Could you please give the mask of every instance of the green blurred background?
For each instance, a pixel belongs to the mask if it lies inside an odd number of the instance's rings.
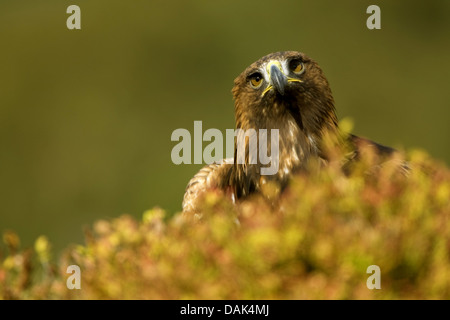
[[[354,132],[393,147],[421,148],[442,161],[450,164],[450,87],[450,0],[420,1],[317,1],[276,1],[200,0],[152,1],[72,0],[22,1],[1,0],[0,7],[0,231],[13,230],[20,235],[23,245],[28,246],[41,234],[47,235],[57,251],[70,244],[83,242],[82,227],[91,225],[96,219],[116,217],[126,212],[138,218],[144,211],[157,205],[173,214],[180,210],[185,185],[201,165],[174,165],[171,161],[171,132],[180,127],[193,132],[193,120],[203,120],[203,128],[235,128],[231,90],[234,78],[255,60],[271,52],[283,50],[303,51],[320,63],[332,86],[339,118],[351,117],[355,122]],[[366,8],[373,3],[381,7],[381,30],[368,30]],[[81,7],[81,30],[68,30],[66,9],[71,3]]]

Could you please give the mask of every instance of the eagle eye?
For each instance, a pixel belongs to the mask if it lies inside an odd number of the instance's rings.
[[[252,87],[256,89],[260,87],[263,81],[263,76],[258,72],[257,72],[250,75],[249,80]]]
[[[296,74],[300,74],[304,71],[304,67],[302,61],[299,59],[294,59],[289,62],[289,69]]]

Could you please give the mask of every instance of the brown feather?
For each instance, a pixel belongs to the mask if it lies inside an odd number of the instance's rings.
[[[235,117],[236,129],[248,130],[253,128],[258,136],[259,129],[279,129],[279,170],[275,175],[269,176],[260,175],[261,163],[250,164],[249,157],[249,144],[247,138],[245,146],[246,152],[245,163],[237,164],[237,138],[235,138],[235,145],[234,164],[227,163],[206,166],[190,181],[186,189],[183,204],[183,212],[196,212],[197,205],[195,201],[201,193],[209,189],[233,190],[234,196],[238,199],[259,191],[263,182],[274,181],[283,189],[287,184],[290,177],[296,172],[307,168],[309,159],[317,159],[326,163],[326,157],[322,148],[323,137],[330,134],[335,137],[336,143],[349,146],[353,151],[352,158],[357,158],[361,144],[371,144],[380,155],[391,155],[395,150],[375,143],[369,140],[351,135],[346,136],[339,131],[333,96],[328,82],[322,70],[316,62],[302,53],[293,51],[286,51],[269,54],[250,65],[234,81],[232,92],[235,104]],[[265,84],[258,88],[251,85],[249,80],[256,73],[265,73],[265,68],[270,61],[276,61],[287,68],[293,62],[302,64],[303,69],[301,73],[297,74],[290,70],[282,72],[294,81],[288,82],[282,92],[270,88],[265,77]],[[270,150],[270,138],[268,138],[268,150]]]

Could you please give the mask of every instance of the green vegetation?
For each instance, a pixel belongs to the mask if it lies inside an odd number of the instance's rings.
[[[203,120],[204,129],[215,128],[222,130],[235,127],[231,91],[233,79],[251,63],[268,53],[283,50],[300,50],[317,60],[331,84],[339,118],[351,116],[357,124],[354,133],[393,147],[423,148],[434,158],[450,164],[450,141],[448,76],[450,72],[450,1],[380,0],[382,30],[367,30],[367,7],[373,2],[349,0],[333,1],[125,1],[121,0],[73,1],[1,0],[0,5],[0,169],[0,299],[107,298],[403,298],[450,298],[448,253],[449,169],[419,152],[408,154],[413,170],[406,181],[387,170],[374,178],[358,172],[348,178],[333,167],[311,177],[298,176],[279,202],[284,210],[278,210],[260,199],[250,200],[235,208],[218,194],[207,195],[202,223],[184,221],[179,215],[184,188],[201,165],[174,165],[169,158],[173,147],[170,134],[179,127],[192,131],[194,121]],[[66,29],[67,7],[73,3],[81,7],[82,30],[73,31]],[[381,267],[381,290],[366,289],[366,267],[372,263]],[[78,264],[82,272],[81,290],[67,290],[67,265]],[[142,212],[157,205],[165,210],[152,209],[142,217]],[[234,216],[239,216],[240,228],[235,225]]]
[[[158,206],[164,209],[168,218],[179,211],[185,186],[202,165],[174,165],[171,160],[171,150],[177,143],[170,140],[173,130],[184,128],[193,133],[194,121],[203,120],[203,130],[216,128],[224,132],[235,127],[234,108],[231,91],[234,79],[251,63],[269,53],[284,50],[302,51],[319,63],[330,83],[339,119],[350,116],[356,123],[354,133],[392,147],[423,148],[433,157],[450,165],[450,92],[448,88],[450,69],[450,1],[434,0],[380,0],[374,1],[344,0],[300,1],[282,0],[272,1],[248,0],[206,1],[202,0],[142,1],[104,0],[89,1],[33,0],[0,0],[0,148],[0,234],[11,229],[20,235],[22,246],[31,246],[40,233],[47,235],[56,256],[71,243],[82,243],[84,235],[80,226],[91,225],[98,219],[111,219],[126,213],[138,220],[146,209]],[[381,7],[381,30],[370,30],[366,28],[367,8],[371,3]],[[82,30],[68,30],[66,25],[68,5],[80,5]]]
[[[336,162],[314,174],[296,176],[277,202],[269,199],[278,199],[275,188],[235,206],[228,199],[215,191],[204,195],[202,219],[179,214],[169,218],[162,209],[156,208],[145,212],[140,220],[127,215],[111,220],[98,220],[85,233],[85,244],[67,248],[59,259],[52,257],[51,245],[45,237],[38,237],[33,248],[21,249],[19,238],[12,232],[5,233],[3,239],[8,249],[0,254],[0,297],[4,299],[343,299],[385,299],[450,298],[450,171],[443,165],[435,162],[425,152],[413,151],[408,156],[410,170],[406,177],[399,169],[399,161],[395,159],[374,170],[373,159],[370,154],[357,164],[350,175],[343,175]],[[70,290],[66,288],[67,266],[77,264],[81,271],[81,290]],[[381,289],[369,290],[366,286],[367,275],[366,270],[369,265],[379,265],[381,272]]]

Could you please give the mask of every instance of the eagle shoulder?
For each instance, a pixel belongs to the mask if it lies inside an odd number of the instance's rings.
[[[198,202],[202,194],[209,190],[226,190],[229,183],[234,161],[234,158],[228,158],[221,161],[204,166],[188,183],[183,197],[182,208],[183,213],[198,213]]]

